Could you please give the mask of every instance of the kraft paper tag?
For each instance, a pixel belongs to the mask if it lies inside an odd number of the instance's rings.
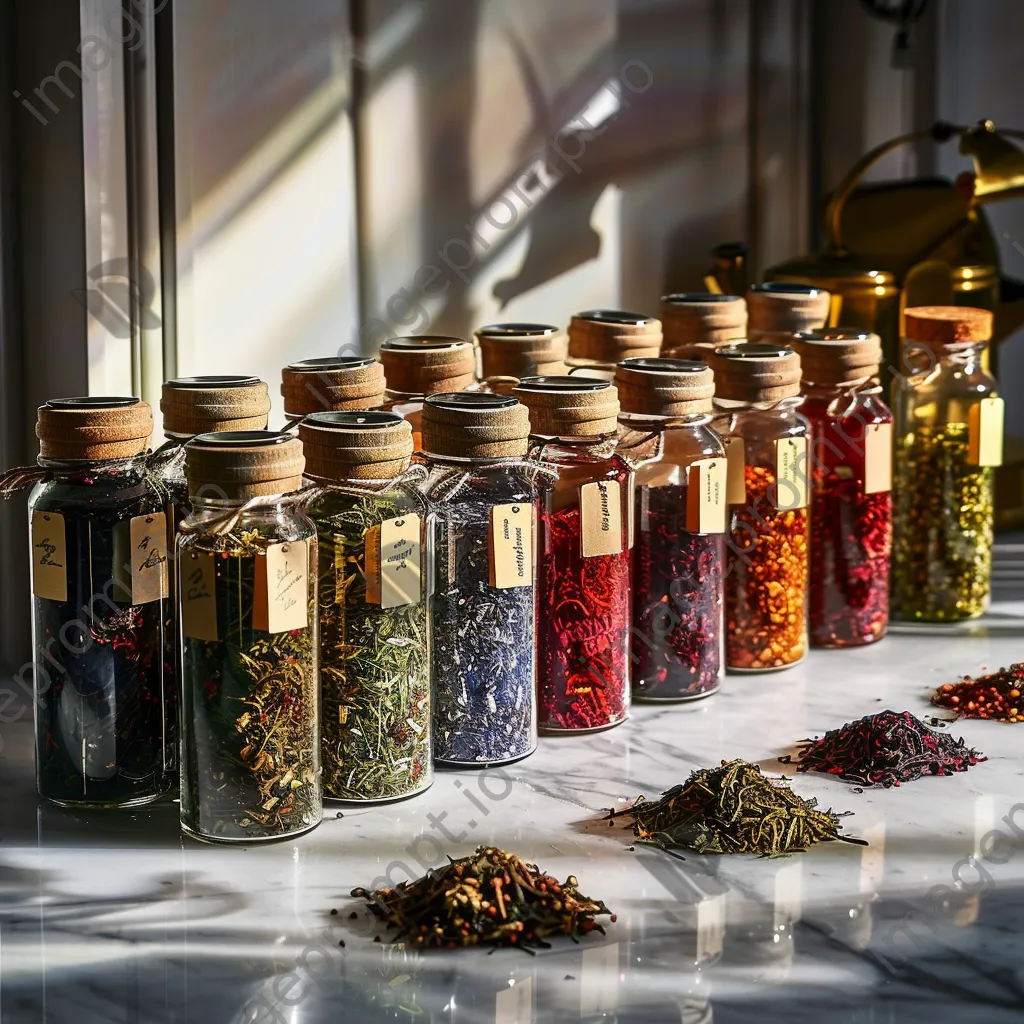
[[[364,535],[364,558],[365,598],[368,603],[381,604],[381,525],[376,525],[367,529]]]
[[[421,519],[416,513],[382,521],[379,534],[380,600],[381,607],[385,609],[418,603],[420,599],[421,581]]]
[[[695,461],[687,470],[687,493],[686,528],[689,533],[708,534],[724,533],[726,528],[726,500],[728,465],[726,458],[712,458]]]
[[[495,505],[491,511],[489,584],[498,589],[504,589],[533,585],[533,503]]]
[[[134,517],[130,520],[131,576],[132,605],[139,605],[167,598],[169,594],[169,576],[168,572],[166,515],[162,512]]]
[[[864,443],[864,493],[869,494],[891,491],[892,486],[892,423],[869,424],[866,428]]]
[[[52,512],[33,511],[31,525],[33,595],[38,597],[59,602],[67,602],[66,551],[65,521],[62,515]]]
[[[1003,456],[1004,403],[1002,397],[983,398],[971,407],[969,413],[969,463],[982,467],[1002,465]]]
[[[805,508],[807,504],[807,437],[784,437],[776,440],[776,505],[779,511],[789,511]]]
[[[744,438],[737,436],[730,436],[723,439],[725,446],[727,462],[727,476],[726,499],[728,505],[746,504],[745,462],[745,447]]]
[[[304,540],[270,545],[265,554],[255,556],[255,569],[253,627],[273,634],[306,627],[308,623],[308,576],[309,542]]]
[[[623,552],[622,501],[619,481],[596,481],[580,486],[581,550],[583,557],[618,554]]]
[[[182,627],[184,637],[208,641],[219,640],[217,620],[215,554],[190,552],[182,555],[179,564],[181,591],[180,597],[181,603]]]

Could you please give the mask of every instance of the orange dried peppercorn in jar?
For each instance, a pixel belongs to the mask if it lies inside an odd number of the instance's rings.
[[[800,412],[800,357],[790,348],[771,344],[739,343],[718,348],[707,356],[716,380],[714,429],[725,439],[728,467],[729,530],[726,543],[730,554],[726,583],[726,666],[733,671],[762,671],[786,668],[800,661],[805,655],[809,544],[808,475],[809,422]]]

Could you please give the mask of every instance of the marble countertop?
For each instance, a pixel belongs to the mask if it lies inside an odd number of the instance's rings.
[[[536,755],[499,772],[441,773],[432,789],[411,801],[373,808],[328,806],[322,827],[295,841],[247,848],[208,847],[180,836],[174,803],[126,813],[74,813],[41,804],[34,793],[29,723],[0,725],[0,1022],[271,1022],[384,1021],[509,1024],[537,1021],[682,1022],[1020,1022],[1024,1006],[1024,727],[974,720],[951,727],[990,758],[964,774],[863,793],[825,777],[797,776],[796,790],[838,810],[853,811],[845,829],[871,841],[865,849],[835,842],[789,858],[671,856],[631,844],[630,833],[598,820],[604,809],[665,790],[696,768],[740,755],[778,772],[776,757],[802,738],[887,707],[930,716],[927,695],[935,685],[1024,657],[1020,607],[999,610],[970,631],[903,631],[872,647],[846,652],[815,652],[800,666],[779,674],[730,676],[718,696],[688,705],[638,706],[623,727],[584,737],[544,739]],[[606,935],[560,942],[532,957],[518,951],[417,954],[376,942],[348,893],[390,872],[395,881],[483,843],[510,849],[561,878],[574,872],[584,893],[603,899],[619,916]]]

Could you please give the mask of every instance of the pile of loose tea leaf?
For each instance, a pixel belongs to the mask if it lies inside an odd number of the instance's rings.
[[[829,731],[821,738],[800,740],[796,762],[788,755],[780,757],[780,761],[794,764],[799,772],[813,771],[830,774],[862,786],[890,788],[929,775],[946,775],[964,771],[987,758],[951,736],[933,731],[908,711],[900,713],[887,710]]]
[[[546,938],[563,934],[571,937],[605,929],[596,920],[597,915],[609,915],[612,922],[616,920],[602,901],[591,900],[580,893],[574,875],[562,883],[514,855],[493,847],[480,846],[473,855],[452,861],[439,870],[431,870],[417,880],[372,892],[362,888],[352,890],[352,896],[366,899],[375,916],[398,930],[396,937],[418,948],[452,948],[481,945],[498,947],[549,948]]]
[[[931,698],[934,704],[953,710],[961,717],[988,719],[1005,722],[1024,722],[1024,663],[1015,663],[996,672],[976,678],[966,676],[956,683],[942,685]]]
[[[700,853],[756,853],[770,858],[804,851],[817,842],[838,840],[865,846],[865,841],[839,834],[839,818],[845,815],[817,808],[817,800],[801,798],[791,790],[787,780],[765,777],[758,766],[737,758],[716,768],[695,770],[686,782],[665,792],[660,800],[647,802],[643,797],[624,810],[610,812],[607,819],[629,816],[637,840],[666,849],[680,847]]]

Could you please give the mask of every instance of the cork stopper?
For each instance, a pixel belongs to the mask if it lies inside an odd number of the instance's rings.
[[[568,346],[568,336],[556,326],[530,323],[503,323],[481,327],[475,333],[481,356],[481,370],[484,377],[522,377],[538,375],[547,376],[564,372]]]
[[[580,376],[535,376],[522,379],[512,394],[528,409],[531,434],[547,437],[592,437],[616,433],[619,405],[617,389],[608,381]]]
[[[146,450],[153,427],[152,410],[148,404],[133,397],[80,397],[48,400],[37,412],[36,434],[40,442],[39,459],[99,461],[132,458]]]
[[[408,468],[413,451],[412,426],[398,414],[393,412],[348,410],[313,413],[298,427],[306,462],[305,471],[307,476],[324,481],[369,480],[390,480]]]
[[[923,345],[936,351],[958,344],[986,342],[991,339],[993,328],[993,315],[991,311],[972,307],[948,306],[907,307],[904,311],[904,337],[906,341]]]
[[[765,343],[738,343],[720,347],[709,355],[708,362],[714,372],[717,398],[747,403],[775,402],[800,395],[801,369],[800,356],[791,348]]]
[[[659,354],[662,342],[662,323],[656,318],[626,311],[590,310],[573,315],[568,330],[568,354],[572,359],[609,364],[615,364],[630,357],[654,357]]]
[[[834,385],[867,380],[877,375],[882,358],[881,341],[878,335],[853,328],[825,328],[796,334],[789,346],[800,356],[803,382]]]
[[[689,359],[697,358],[698,346],[715,346],[746,338],[748,316],[746,302],[741,296],[706,293],[674,293],[661,298],[661,316],[664,337],[662,345],[662,354],[668,357]]]
[[[323,411],[356,410],[379,408],[384,403],[385,382],[383,365],[371,357],[327,357],[299,361],[291,364],[283,369],[281,391],[286,416],[299,417]]]
[[[497,458],[522,458],[527,453],[530,425],[528,410],[514,398],[478,392],[462,392],[433,395],[424,400],[422,415],[422,449],[425,455],[446,458],[484,459]]]
[[[190,436],[202,433],[237,430],[258,430],[266,428],[271,405],[267,384],[252,376],[213,375],[176,378],[163,383],[160,405],[165,433]]]
[[[748,340],[788,344],[793,334],[821,328],[827,324],[831,306],[831,293],[814,286],[785,282],[768,282],[752,286],[747,293],[746,299],[749,319],[747,333]]]
[[[712,399],[715,393],[715,378],[711,369],[702,361],[667,358],[635,358],[623,361],[616,369],[615,383],[618,390],[622,412],[639,416],[678,417],[710,413],[713,409]]]
[[[190,496],[217,500],[246,501],[252,498],[285,494],[301,489],[304,464],[302,445],[297,438],[267,430],[221,432],[201,434],[186,444],[186,474]]]
[[[421,335],[389,339],[380,346],[380,357],[389,392],[404,395],[428,395],[458,391],[473,383],[475,371],[475,355],[473,347],[468,341],[454,337]]]

